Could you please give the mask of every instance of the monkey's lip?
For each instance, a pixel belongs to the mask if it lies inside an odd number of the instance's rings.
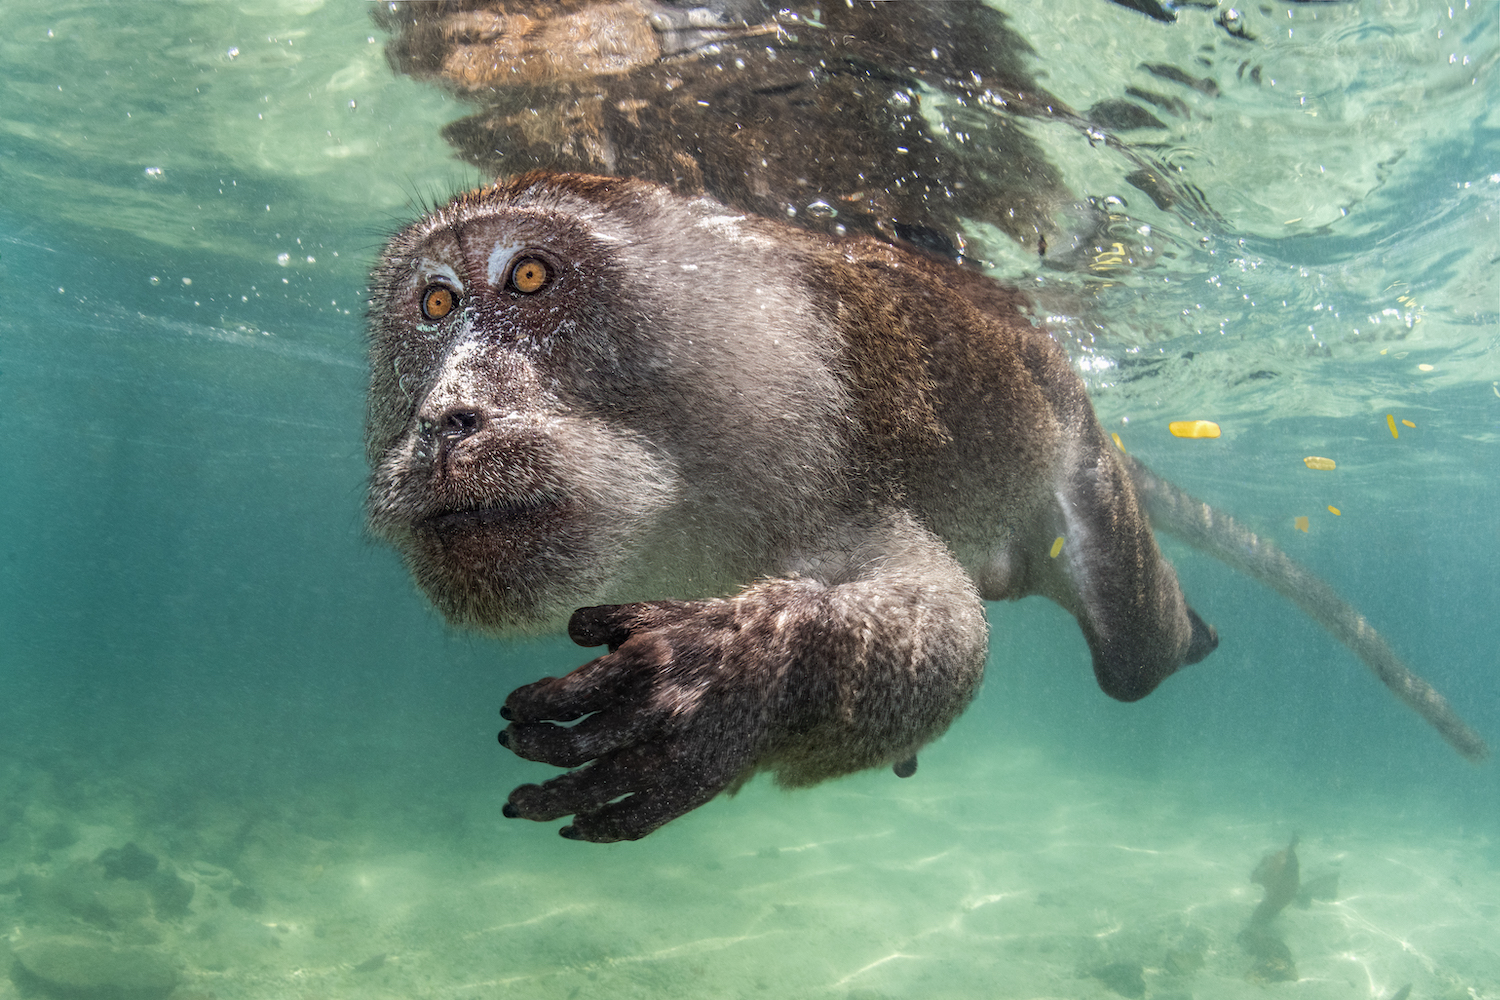
[[[504,502],[482,507],[463,508],[438,512],[425,516],[418,521],[418,526],[430,529],[441,535],[460,534],[473,531],[509,527],[558,511],[562,504],[560,500],[551,498],[541,500]]]

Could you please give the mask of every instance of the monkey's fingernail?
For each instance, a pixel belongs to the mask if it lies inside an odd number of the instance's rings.
[[[519,812],[513,804],[506,802],[502,808],[502,815],[506,818],[513,819],[520,818]]]
[[[499,711],[500,717],[506,721],[514,721],[513,715],[510,711],[507,706],[502,706]]]
[[[560,836],[566,839],[575,840],[582,840],[583,836],[578,830],[576,826],[569,825],[561,828],[559,831]]]
[[[498,733],[497,739],[501,747],[510,748],[510,740],[507,730],[503,730]]]

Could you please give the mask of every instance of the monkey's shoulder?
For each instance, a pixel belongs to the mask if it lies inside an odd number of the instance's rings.
[[[975,454],[968,445],[1007,436],[1014,444],[1047,437],[1046,426],[1060,422],[1082,430],[1093,422],[1086,392],[1067,355],[1049,332],[1031,319],[1031,303],[1023,292],[975,269],[945,261],[921,251],[865,238],[830,241],[814,251],[810,262],[799,269],[814,300],[828,316],[845,347],[845,373],[871,446],[894,457],[936,456],[954,448],[972,458]],[[804,245],[818,237],[786,234]]]

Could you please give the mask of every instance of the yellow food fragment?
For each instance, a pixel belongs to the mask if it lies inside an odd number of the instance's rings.
[[[1434,370],[1434,366],[1427,364],[1419,364],[1418,366],[1419,370],[1424,371],[1430,371]]]
[[[1309,530],[1309,518],[1306,516],[1297,516],[1294,521],[1296,529],[1306,534]]]
[[[1329,512],[1337,516],[1341,516],[1341,510],[1331,505],[1326,508]]]
[[[1381,349],[1380,354],[1385,356],[1388,352],[1389,348],[1384,348],[1386,349]]]
[[[1054,541],[1050,550],[1050,557],[1056,558],[1064,547],[1064,536],[1058,536]]]
[[[1112,432],[1111,435],[1114,442],[1118,449],[1123,453],[1126,451],[1118,432]]]
[[[1218,438],[1221,432],[1219,425],[1210,421],[1202,420],[1194,420],[1192,421],[1178,421],[1169,423],[1169,431],[1173,436],[1188,438]]]
[[[1336,469],[1336,462],[1329,458],[1314,456],[1308,456],[1303,459],[1306,466],[1311,469],[1326,471],[1330,471]]]
[[[1399,435],[1397,428],[1395,419],[1392,415],[1388,414],[1387,417],[1388,426],[1393,437],[1398,439]]]
[[[1416,425],[1411,421],[1406,419],[1402,419],[1401,422],[1404,425],[1409,428],[1415,428]]]

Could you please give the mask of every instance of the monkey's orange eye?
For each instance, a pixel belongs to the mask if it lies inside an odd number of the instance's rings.
[[[534,257],[525,257],[516,263],[511,272],[511,284],[518,291],[525,294],[532,294],[543,288],[551,277],[549,268],[544,261]]]
[[[421,308],[425,317],[434,320],[442,319],[452,312],[456,304],[456,296],[453,290],[445,285],[439,284],[432,284],[425,289],[421,302]]]

